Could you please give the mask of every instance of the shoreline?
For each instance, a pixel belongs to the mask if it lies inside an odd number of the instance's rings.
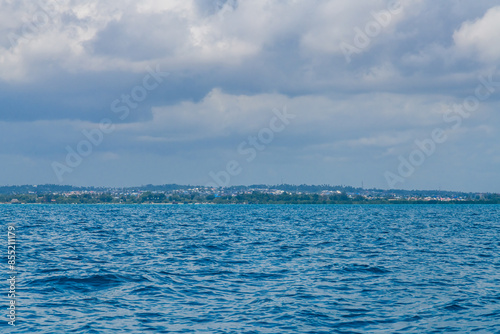
[[[28,206],[32,205],[55,206],[70,205],[74,206],[89,205],[120,206],[142,206],[146,205],[163,206],[176,206],[197,205],[216,206],[239,205],[256,205],[260,206],[267,205],[302,205],[306,206],[315,205],[328,206],[351,205],[367,206],[368,205],[389,205],[393,206],[402,205],[438,205],[436,206],[445,205],[500,205],[498,202],[476,201],[447,202],[441,201],[436,202],[432,201],[427,202],[421,201],[413,201],[415,202],[403,201],[399,202],[393,201],[391,202],[376,203],[364,202],[340,203],[0,203],[3,206]]]

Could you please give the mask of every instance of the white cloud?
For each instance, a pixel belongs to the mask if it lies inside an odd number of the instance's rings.
[[[300,51],[312,58],[317,53],[341,53],[340,44],[344,41],[352,42],[355,27],[365,28],[366,24],[374,20],[372,13],[388,9],[387,2],[380,0],[375,1],[347,2],[340,0],[323,1],[285,0],[280,1],[262,0],[227,1],[221,6],[210,11],[203,11],[197,0],[147,1],[136,3],[129,1],[115,1],[47,0],[49,11],[35,5],[25,6],[3,4],[0,15],[1,31],[7,36],[16,34],[15,43],[4,39],[0,46],[0,78],[9,81],[35,79],[41,63],[50,63],[53,72],[59,69],[68,72],[103,71],[115,70],[140,72],[146,65],[158,64],[179,70],[208,65],[241,65],[245,60],[261,55],[266,48],[273,48],[281,41],[298,41]],[[396,22],[403,19],[404,15],[390,15],[390,26],[383,29],[390,32]],[[26,29],[27,25],[32,24],[36,29]],[[38,17],[44,17],[43,24],[38,22]]]
[[[500,58],[500,41],[498,37],[500,29],[500,6],[496,6],[488,10],[483,17],[473,21],[467,21],[454,33],[453,38],[456,46],[459,51],[473,58],[478,58],[485,62],[497,62]]]
[[[289,97],[279,94],[235,95],[229,94],[215,88],[198,103],[186,101],[176,105],[153,108],[153,117],[150,121],[117,125],[117,133],[128,142],[136,139],[143,144],[152,143],[189,143],[195,147],[207,140],[236,141],[245,139],[249,135],[256,134],[259,130],[268,125],[270,119],[274,116],[273,109],[281,110],[285,106],[289,113],[297,116],[287,129],[285,136],[290,140],[289,145],[319,147],[326,144],[331,146],[348,144],[359,149],[375,146],[384,147],[398,144],[405,145],[416,135],[425,136],[430,129],[442,124],[442,100],[449,97],[439,96],[429,98],[425,96],[417,96],[409,97],[404,95],[383,93],[363,94],[333,99],[317,95],[308,95],[296,97]],[[297,142],[296,138],[302,138],[301,143]],[[407,135],[402,135],[401,131],[406,131]]]

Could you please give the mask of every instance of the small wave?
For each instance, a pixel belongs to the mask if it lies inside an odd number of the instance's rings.
[[[391,271],[384,268],[376,266],[372,266],[363,264],[350,264],[352,265],[347,265],[341,268],[340,271],[350,273],[366,273],[383,274],[388,273]]]

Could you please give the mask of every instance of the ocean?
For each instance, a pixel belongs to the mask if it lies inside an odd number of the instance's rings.
[[[0,333],[9,333],[489,333],[500,333],[500,205],[494,205],[235,205],[0,205],[3,232],[0,238],[4,256],[0,266],[3,279],[1,305]],[[8,243],[15,246],[15,273],[10,274],[7,255]],[[14,300],[14,322],[10,322],[11,300]],[[15,296],[8,297],[13,277]],[[16,238],[8,239],[9,225]]]

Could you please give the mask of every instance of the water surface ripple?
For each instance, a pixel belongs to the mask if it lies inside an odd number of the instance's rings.
[[[4,230],[1,247],[6,250],[7,224],[14,223],[17,229],[18,319],[15,330],[6,323],[8,286],[5,282],[0,332],[6,333],[362,333],[500,333],[500,206],[395,205],[391,206],[205,206],[201,205],[103,206],[5,206],[0,206],[0,216]],[[4,256],[2,275],[7,280],[7,260]]]

